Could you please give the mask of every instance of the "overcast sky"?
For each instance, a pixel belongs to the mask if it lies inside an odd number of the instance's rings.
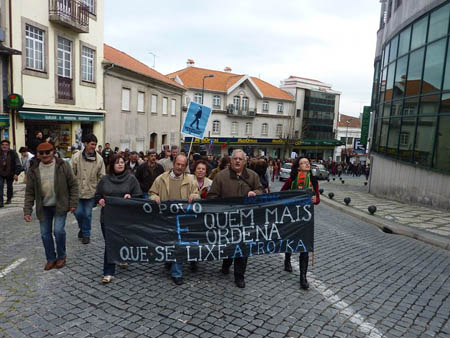
[[[376,0],[269,0],[224,1],[218,0],[174,0],[162,1],[133,0],[126,3],[120,0],[105,0],[105,42],[125,52],[152,67],[155,58],[149,53],[156,54],[155,62],[157,71],[166,74],[186,67],[186,59],[193,58],[197,67],[221,70],[228,65],[234,73],[256,76],[278,87],[281,81],[291,75],[315,79],[332,85],[333,89],[341,92],[340,113],[358,116],[364,105],[370,104],[376,36],[379,21],[380,3]]]

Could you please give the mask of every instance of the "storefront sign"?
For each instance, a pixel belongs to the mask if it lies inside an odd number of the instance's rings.
[[[370,119],[370,115],[371,107],[369,106],[364,106],[362,119],[361,126],[361,134],[360,143],[365,146],[367,145],[367,141],[369,132]]]
[[[5,103],[8,108],[16,110],[21,108],[24,104],[24,100],[22,96],[18,94],[13,93],[13,94],[8,95],[5,101]]]
[[[226,258],[247,257],[258,255],[279,253],[314,252],[314,207],[311,201],[310,192],[296,190],[250,197],[241,197],[211,200],[200,200],[190,204],[185,201],[167,201],[160,204],[141,199],[126,199],[114,197],[106,197],[105,217],[107,257],[109,262],[135,262],[139,263],[156,262],[175,262],[220,260]]]
[[[10,127],[9,126],[9,115],[5,114],[0,114],[0,128]]]
[[[35,120],[58,121],[62,121],[66,122],[75,121],[85,122],[100,121],[104,121],[104,116],[101,114],[92,114],[82,113],[78,114],[66,113],[68,114],[57,112],[59,113],[53,112],[39,112],[23,111],[19,111],[19,115],[22,119],[27,120]]]

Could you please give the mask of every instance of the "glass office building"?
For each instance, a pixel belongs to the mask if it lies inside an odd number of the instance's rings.
[[[374,67],[372,102],[371,159],[370,191],[376,195],[383,196],[410,203],[425,204],[438,208],[450,210],[450,143],[450,0],[381,0],[380,28],[377,33],[377,42]]]
[[[422,15],[419,5],[417,8],[420,16],[392,30],[391,35],[387,40],[382,42],[380,52],[375,61],[375,69],[372,99],[372,108],[375,115],[374,121],[372,151],[406,163],[450,174],[450,54],[449,41],[450,1],[435,1],[436,7]],[[390,20],[396,20],[396,11],[401,11],[405,3],[398,0],[385,2],[385,11],[382,15],[381,29],[390,24]],[[429,5],[430,1],[423,1],[422,5]]]

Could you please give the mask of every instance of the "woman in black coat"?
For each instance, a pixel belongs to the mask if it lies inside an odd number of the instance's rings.
[[[311,164],[309,159],[305,157],[299,157],[294,163],[292,167],[290,176],[281,189],[281,191],[287,190],[306,189],[312,189],[316,195],[312,197],[312,202],[316,205],[320,203],[320,197],[318,179],[311,174]],[[299,257],[300,279],[300,287],[305,290],[309,288],[309,284],[306,277],[309,258],[308,252],[301,252]],[[285,253],[284,271],[292,272],[291,259],[291,253]]]
[[[123,156],[118,154],[114,154],[109,158],[108,174],[103,177],[97,186],[95,197],[97,202],[102,206],[100,222],[103,235],[105,239],[104,208],[106,204],[105,199],[106,196],[129,198],[133,197],[134,198],[143,196],[139,183],[135,177],[126,170],[125,160]],[[108,283],[114,279],[115,269],[115,264],[107,262],[106,238],[105,240],[104,264],[103,271],[104,276],[101,282],[104,283]]]

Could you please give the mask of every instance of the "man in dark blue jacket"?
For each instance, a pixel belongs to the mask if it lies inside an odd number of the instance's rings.
[[[18,181],[18,176],[22,170],[22,166],[18,155],[15,150],[10,149],[10,140],[1,140],[0,159],[0,208],[4,206],[3,194],[4,192],[4,184],[6,181],[7,189],[7,197],[6,204],[10,204],[13,196],[13,180]]]

